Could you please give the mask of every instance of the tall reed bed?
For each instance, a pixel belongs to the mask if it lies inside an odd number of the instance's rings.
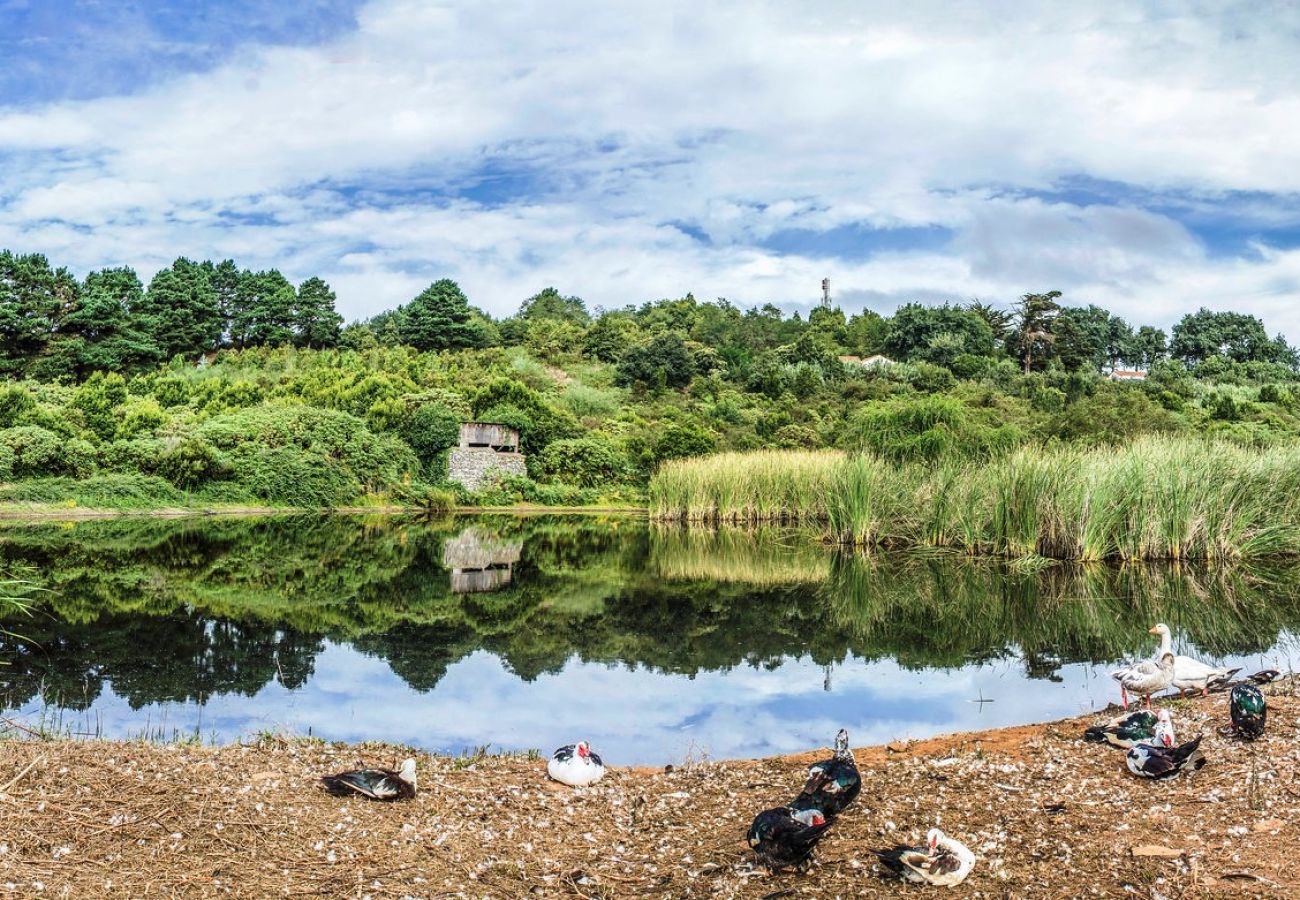
[[[662,467],[650,484],[651,513],[660,520],[693,523],[795,523],[820,527],[830,541],[864,547],[949,547],[974,555],[1090,560],[1223,559],[1300,554],[1300,447],[1245,449],[1231,444],[1163,437],[1146,437],[1124,447],[1087,449],[1067,446],[1023,448],[988,461],[895,464],[870,455],[767,451],[677,461]]]

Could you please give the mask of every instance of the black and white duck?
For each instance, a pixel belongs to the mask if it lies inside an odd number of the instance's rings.
[[[942,886],[955,886],[964,881],[974,867],[976,860],[974,853],[962,843],[947,836],[939,828],[933,828],[928,832],[926,845],[918,846],[900,845],[885,851],[872,850],[882,861],[885,866],[901,878],[910,882]]]
[[[1181,692],[1190,691],[1200,691],[1204,697],[1212,687],[1217,687],[1227,684],[1241,668],[1215,667],[1187,655],[1174,655],[1174,671],[1171,686]],[[1151,628],[1150,633],[1160,636],[1160,645],[1156,654],[1157,659],[1166,654],[1172,654],[1171,632],[1167,625],[1160,623]]]
[[[861,777],[850,749],[847,731],[841,728],[836,736],[833,756],[810,766],[806,782],[801,792],[789,806],[793,811],[816,810],[829,819],[834,819],[858,797],[862,786]]]
[[[812,809],[796,811],[786,807],[763,810],[753,821],[745,838],[760,863],[775,871],[792,867],[804,870],[811,864],[816,846],[833,823],[818,810]]]
[[[1128,749],[1140,742],[1153,740],[1156,735],[1157,715],[1149,710],[1142,710],[1113,718],[1105,724],[1088,728],[1084,731],[1083,740],[1087,742],[1106,743],[1119,748]]]
[[[330,793],[339,796],[361,795],[375,800],[388,801],[413,798],[417,790],[416,766],[414,758],[406,758],[397,771],[387,769],[371,768],[346,771],[321,777],[321,782]]]
[[[547,774],[554,780],[570,786],[579,787],[593,784],[603,777],[605,770],[601,757],[590,749],[589,744],[585,741],[580,741],[574,744],[564,746],[556,750],[547,764]]]
[[[1164,653],[1158,662],[1146,660],[1125,666],[1110,673],[1112,678],[1120,684],[1123,707],[1127,710],[1129,693],[1145,697],[1148,709],[1151,705],[1150,696],[1169,687],[1172,682],[1175,663],[1173,653]]]
[[[1137,744],[1126,753],[1126,764],[1131,773],[1142,778],[1161,779],[1173,777],[1189,768],[1193,771],[1198,770],[1206,763],[1206,759],[1199,749],[1202,736],[1198,735],[1194,740],[1174,747],[1172,734],[1162,734],[1159,742]]]
[[[1252,741],[1258,738],[1265,729],[1267,714],[1267,705],[1263,693],[1254,684],[1238,684],[1232,688],[1229,697],[1229,708],[1234,733],[1245,740]]]

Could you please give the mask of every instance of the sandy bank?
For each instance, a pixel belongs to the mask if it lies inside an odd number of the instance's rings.
[[[742,838],[754,813],[794,795],[813,752],[796,757],[689,765],[669,771],[615,767],[599,785],[579,792],[547,783],[541,760],[489,757],[471,762],[419,755],[420,794],[412,802],[389,805],[330,797],[315,786],[317,775],[360,763],[395,765],[404,751],[381,745],[350,747],[298,740],[216,748],[92,742],[0,741],[0,895],[62,897],[223,896],[725,898],[932,896],[943,892],[883,882],[866,848],[917,839],[936,821],[980,855],[974,874],[952,897],[1121,897],[1300,896],[1295,844],[1300,835],[1300,702],[1293,684],[1271,686],[1269,731],[1249,745],[1217,733],[1227,717],[1224,695],[1172,704],[1183,740],[1203,730],[1209,763],[1198,775],[1162,784],[1128,776],[1121,751],[1079,742],[1078,735],[1096,716],[857,750],[865,785],[860,799],[835,825],[810,873],[772,875],[754,869]]]

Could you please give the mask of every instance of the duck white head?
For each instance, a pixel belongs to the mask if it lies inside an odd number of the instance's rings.
[[[1160,709],[1157,718],[1157,723],[1155,729],[1155,743],[1166,748],[1173,747],[1175,742],[1175,733],[1171,715],[1168,709]]]
[[[575,746],[575,755],[585,763],[591,763],[591,751],[588,741],[578,741]]]
[[[1171,645],[1171,632],[1168,626],[1163,623],[1158,623],[1149,630],[1150,634],[1157,635],[1160,639],[1160,648],[1161,652],[1169,652]]]
[[[825,818],[822,812],[816,809],[807,809],[792,813],[792,817],[806,826],[815,826],[825,824]]]
[[[836,756],[844,756],[848,754],[849,747],[848,734],[846,729],[841,728],[836,735],[834,749]]]
[[[407,758],[402,763],[397,773],[399,778],[403,781],[408,783],[414,787],[417,779],[416,772],[416,762],[414,758]]]
[[[927,843],[931,854],[934,854],[937,850],[939,842],[945,838],[945,834],[938,828],[931,828],[927,834]]]

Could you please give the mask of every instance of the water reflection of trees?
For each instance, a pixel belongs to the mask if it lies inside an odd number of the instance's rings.
[[[20,623],[21,637],[1,636],[3,705],[25,704],[41,692],[65,706],[84,708],[109,684],[134,705],[232,692],[250,695],[276,679],[292,688],[306,681],[327,638],[380,658],[415,689],[430,690],[454,663],[480,648],[496,654],[523,679],[558,670],[572,657],[691,674],[743,665],[774,665],[786,656],[807,654],[823,665],[855,656],[896,658],[905,666],[949,666],[1016,655],[1031,678],[1051,677],[1067,661],[1103,661],[1150,650],[1149,624],[1164,620],[1211,655],[1263,652],[1300,621],[1296,568],[1238,568],[1051,566],[1035,572],[944,556],[886,558],[838,554],[787,532],[688,532],[653,529],[628,518],[500,517],[441,522],[333,517],[104,522],[15,527],[0,533],[0,564],[35,566],[50,591],[37,615]],[[451,574],[467,548],[506,548],[512,578],[495,589],[461,593]]]

